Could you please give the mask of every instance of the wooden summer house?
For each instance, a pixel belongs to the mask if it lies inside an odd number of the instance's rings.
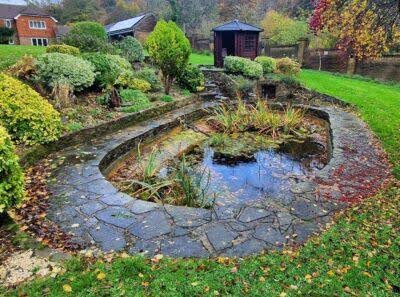
[[[238,20],[235,20],[214,28],[213,30],[214,34],[214,61],[216,67],[223,67],[223,61],[226,56],[237,56],[254,59],[259,55],[259,35],[263,30],[255,26],[244,23]]]

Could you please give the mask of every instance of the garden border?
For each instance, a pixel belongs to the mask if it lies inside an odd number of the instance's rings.
[[[192,97],[189,99],[182,100],[161,104],[161,105],[130,114],[114,120],[103,123],[61,136],[58,140],[47,144],[36,145],[27,149],[19,153],[20,161],[21,165],[26,168],[33,165],[53,152],[84,143],[90,142],[93,138],[119,131],[135,124],[157,117],[161,114],[183,107],[190,104],[196,100],[196,99]]]

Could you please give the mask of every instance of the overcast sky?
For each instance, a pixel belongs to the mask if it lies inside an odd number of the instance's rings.
[[[24,0],[0,0],[0,3],[13,4],[18,4],[16,5],[22,4],[22,5],[26,3]]]

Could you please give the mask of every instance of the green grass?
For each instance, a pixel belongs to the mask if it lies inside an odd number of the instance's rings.
[[[196,53],[192,53],[190,57],[189,62],[194,65],[213,65],[214,63],[214,56],[212,55],[208,55]]]
[[[15,63],[16,61],[26,54],[34,56],[44,53],[46,48],[44,47],[29,46],[11,45],[0,45],[0,71],[4,70]]]
[[[343,75],[336,75],[329,73],[310,70],[303,70],[300,76],[300,81],[307,87],[326,94],[338,97],[357,106],[362,118],[366,121],[382,142],[385,149],[389,154],[391,162],[394,166],[393,174],[400,180],[400,85],[392,85],[380,83],[371,80],[351,78]]]
[[[348,211],[338,219],[336,224],[321,236],[314,238],[297,251],[276,252],[240,260],[235,260],[222,258],[206,260],[174,260],[165,258],[158,262],[144,259],[140,257],[116,257],[111,263],[99,260],[95,264],[76,256],[65,265],[66,272],[53,278],[40,279],[19,287],[15,290],[0,292],[6,296],[148,296],[280,296],[283,292],[290,296],[394,296],[400,289],[400,214],[400,189],[393,188]],[[68,294],[63,291],[65,285],[72,287],[72,292]]]

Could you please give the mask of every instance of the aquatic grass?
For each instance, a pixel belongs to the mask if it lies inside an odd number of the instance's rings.
[[[235,108],[229,108],[224,105],[219,108],[215,111],[215,115],[211,117],[210,122],[216,129],[225,133],[233,133],[251,131],[257,131],[260,133],[272,136],[274,139],[281,136],[283,134],[293,134],[298,135],[304,121],[304,111],[290,107],[286,108],[283,112],[273,110],[270,108],[265,100],[259,99],[255,106],[245,103],[241,100],[239,100]]]
[[[157,171],[157,164],[156,160],[159,153],[159,151],[154,147],[148,157],[144,159],[140,148],[140,144],[139,143],[137,150],[137,156],[138,164],[140,164],[141,171],[143,172],[143,178],[145,181],[149,181],[153,179]]]
[[[282,115],[282,121],[285,132],[288,132],[297,130],[301,125],[304,119],[304,111],[299,109],[291,108],[293,107],[289,107],[288,106]]]
[[[215,203],[209,199],[207,194],[210,184],[210,172],[206,168],[199,172],[194,172],[188,164],[184,155],[175,173],[175,180],[183,193],[183,199],[182,204],[191,207],[195,207],[210,208]]]

